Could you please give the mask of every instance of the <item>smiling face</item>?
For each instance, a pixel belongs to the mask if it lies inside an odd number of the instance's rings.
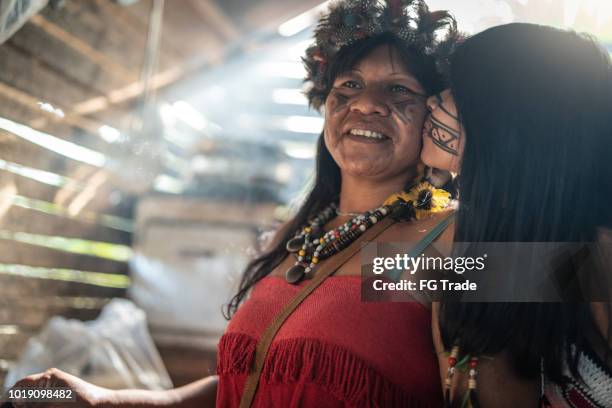
[[[411,74],[401,61],[401,57],[395,48],[384,45],[376,48],[351,70],[340,74],[336,77],[325,104],[325,144],[344,176],[349,175],[378,180],[398,177],[417,164],[421,147],[421,131],[426,111],[425,103],[426,99],[425,92],[418,80]]]
[[[422,134],[423,142],[423,148],[421,152],[421,159],[427,166],[439,169],[458,173],[465,140],[465,133],[459,119],[457,109],[452,95],[448,89],[427,99],[427,107],[430,112],[425,121]]]

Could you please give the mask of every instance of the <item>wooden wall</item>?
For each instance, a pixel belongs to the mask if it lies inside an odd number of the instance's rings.
[[[23,348],[28,338],[42,327],[50,316],[59,315],[86,320],[94,319],[103,305],[113,297],[124,296],[128,285],[126,255],[130,249],[132,233],[132,211],[135,195],[115,183],[109,170],[71,159],[26,140],[13,132],[0,128],[0,217],[0,385],[6,372]],[[129,100],[111,115],[102,110],[108,106],[99,104],[94,110],[88,102],[108,98],[112,92],[138,82],[147,28],[147,1],[138,6],[142,11],[124,9],[109,1],[67,1],[61,9],[46,8],[0,47],[0,117],[107,155],[113,155],[112,147],[96,131],[104,123],[121,129],[131,108]],[[166,46],[160,59],[161,69],[179,63],[182,57]],[[39,101],[64,110],[65,117],[61,118],[42,110]],[[117,122],[110,123],[105,116],[112,116]]]
[[[152,0],[142,0],[129,7],[122,7],[110,0],[65,0],[60,8],[47,7],[28,22],[6,42],[0,45],[0,207],[0,386],[6,372],[25,345],[26,340],[54,314],[83,319],[94,319],[109,298],[125,295],[129,284],[127,263],[133,232],[133,208],[142,189],[130,184],[132,168],[125,166],[113,169],[85,163],[82,157],[68,157],[39,144],[42,139],[39,133],[30,139],[5,125],[2,118],[23,126],[26,132],[39,132],[102,154],[110,161],[126,153],[101,137],[97,129],[104,124],[122,130],[127,129],[143,91],[140,79]],[[230,46],[244,43],[244,49],[254,49],[249,33],[281,22],[319,3],[315,0],[257,1],[167,0],[165,6],[159,62],[151,83],[162,99],[164,90],[214,65],[222,63]],[[41,102],[63,111],[62,117],[41,109]],[[182,381],[191,378],[187,369]],[[169,356],[177,350],[166,349]]]

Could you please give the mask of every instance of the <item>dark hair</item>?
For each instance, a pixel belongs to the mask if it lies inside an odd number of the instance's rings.
[[[323,133],[318,137],[315,170],[314,186],[294,217],[279,230],[271,248],[248,264],[240,282],[239,289],[224,310],[225,317],[229,319],[233,314],[250,289],[260,280],[266,276],[283,261],[287,254],[285,247],[288,240],[293,237],[298,228],[302,227],[310,219],[331,203],[337,200],[340,191],[341,179],[340,169],[331,156],[324,142]],[[326,96],[331,91],[335,78],[340,74],[353,68],[379,46],[387,45],[396,49],[402,61],[429,94],[438,92],[443,88],[444,84],[441,76],[436,69],[436,57],[432,55],[427,55],[415,48],[408,48],[397,37],[390,33],[384,33],[377,36],[363,39],[341,49],[330,63],[326,80]]]
[[[610,225],[611,196],[609,163],[612,143],[612,70],[608,54],[587,36],[538,25],[515,23],[489,29],[470,38],[457,48],[450,61],[450,86],[466,135],[459,182],[460,203],[457,215],[455,242],[595,242],[597,226]],[[542,358],[546,372],[554,381],[562,382],[563,363],[568,360],[571,371],[577,375],[577,354],[570,352],[572,343],[579,348],[586,342],[585,329],[592,321],[587,303],[460,303],[445,301],[440,308],[440,328],[446,349],[456,344],[467,354],[494,354],[504,350],[510,353],[519,376],[530,377],[538,375]]]

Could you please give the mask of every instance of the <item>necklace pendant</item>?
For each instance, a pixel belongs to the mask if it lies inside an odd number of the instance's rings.
[[[306,265],[301,263],[295,265],[288,269],[285,275],[285,277],[288,283],[295,284],[302,280],[305,274],[305,271]]]
[[[286,250],[291,253],[295,253],[299,251],[302,247],[305,241],[304,236],[299,236],[301,237],[295,237],[289,240],[286,245]]]

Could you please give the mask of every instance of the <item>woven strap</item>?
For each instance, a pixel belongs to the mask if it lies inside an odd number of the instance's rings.
[[[316,271],[316,275],[312,279],[280,312],[262,334],[256,346],[254,366],[250,372],[246,382],[240,404],[240,408],[250,408],[258,387],[266,356],[270,346],[276,334],[285,321],[290,315],[308,295],[314,291],[324,280],[335,272],[357,252],[361,249],[361,243],[365,241],[371,241],[392,225],[395,221],[390,217],[386,217],[366,231],[354,242],[348,247],[331,258]]]
[[[409,250],[407,254],[409,258],[415,258],[422,254],[425,250],[428,247],[439,237],[454,220],[455,215],[453,211],[451,213],[442,218],[442,220],[418,242]],[[396,269],[389,271],[388,276],[392,281],[398,281],[404,271]]]

